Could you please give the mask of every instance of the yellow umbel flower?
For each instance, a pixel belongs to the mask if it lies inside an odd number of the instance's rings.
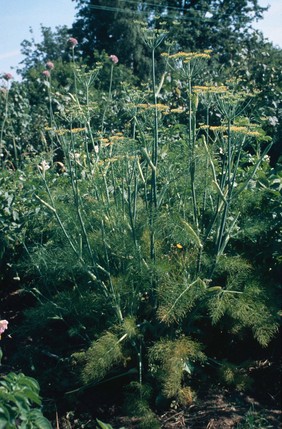
[[[225,85],[222,85],[218,86],[193,86],[192,88],[193,92],[200,93],[220,93],[225,92],[227,91],[227,87]]]
[[[81,132],[86,130],[86,128],[74,128],[69,131],[72,133],[72,134]]]
[[[172,54],[162,53],[161,55],[170,59],[182,59],[184,63],[187,63],[194,59],[209,59],[211,51],[210,50],[206,50],[202,52],[188,52],[180,51],[176,53]]]

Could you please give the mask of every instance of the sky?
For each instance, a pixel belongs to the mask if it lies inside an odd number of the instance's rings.
[[[20,44],[25,39],[30,40],[31,38],[29,29],[32,28],[36,42],[40,42],[40,23],[46,27],[50,27],[54,30],[57,25],[65,25],[70,26],[75,20],[75,2],[69,0],[0,0],[0,39],[2,42],[0,46],[0,74],[10,72],[15,75],[15,70],[22,59],[20,52],[21,47]],[[253,25],[256,28],[262,31],[265,36],[276,45],[282,47],[282,0],[259,0],[259,5],[264,6],[270,5],[269,9],[264,15],[264,19]]]
[[[36,42],[41,42],[41,37],[40,24],[46,27],[50,27],[54,30],[56,26],[63,25],[71,26],[75,19],[75,3],[71,0],[0,0],[0,40],[2,41],[0,45],[0,75],[4,72],[11,72],[14,76],[15,72],[10,67],[16,67],[22,59],[20,52],[21,48],[21,42],[26,39],[31,41],[30,26],[33,30],[34,36]]]

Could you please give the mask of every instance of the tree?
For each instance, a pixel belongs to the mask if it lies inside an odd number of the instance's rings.
[[[231,50],[233,45],[239,43],[244,37],[245,31],[251,29],[251,23],[256,19],[262,18],[262,12],[267,9],[259,6],[257,0],[249,2],[245,0],[235,1],[225,0],[221,1],[215,0],[209,2],[204,0],[187,1],[171,0],[162,2],[166,4],[167,12],[164,17],[168,20],[173,18],[177,20],[180,25],[174,34],[181,48],[193,50],[196,49],[213,49],[222,53]]]
[[[32,107],[32,112],[37,113],[41,109],[45,115],[49,103],[48,86],[46,84],[46,78],[43,73],[50,67],[53,69],[48,71],[52,77],[52,90],[54,91],[60,87],[68,87],[70,78],[73,73],[71,62],[72,62],[70,47],[68,41],[70,35],[67,26],[60,26],[56,27],[54,32],[50,27],[45,27],[41,24],[41,34],[42,38],[40,42],[36,42],[33,36],[32,28],[30,28],[31,40],[24,39],[21,45],[21,52],[24,57],[23,61],[21,62],[22,68],[16,71],[21,75],[23,81],[21,84],[22,89],[24,89],[29,102]]]
[[[41,26],[41,34],[42,38],[41,42],[36,42],[34,38],[32,27],[30,30],[31,40],[24,39],[21,45],[21,52],[24,57],[23,61],[20,63],[23,67],[17,71],[23,76],[21,77],[26,78],[31,70],[38,67],[42,69],[47,61],[59,61],[63,62],[68,60],[69,56],[67,43],[69,36],[69,31],[67,26],[60,26],[56,27],[54,32],[50,27]]]
[[[260,32],[255,32],[250,35],[241,48],[233,57],[229,62],[230,67],[229,74],[231,70],[240,80],[241,87],[243,87],[258,91],[255,101],[255,106],[250,113],[256,120],[264,117],[264,129],[273,139],[273,146],[271,150],[271,161],[274,166],[281,153],[280,147],[282,138],[281,117],[281,99],[280,95],[282,90],[280,72],[280,66],[282,62],[282,50],[266,40]]]
[[[145,49],[140,31],[134,20],[140,18],[151,26],[158,28],[161,23],[169,33],[169,38],[174,41],[179,49],[184,50],[208,49],[212,48],[226,58],[232,56],[237,50],[239,45],[246,37],[246,32],[251,29],[251,23],[255,20],[262,18],[262,12],[267,9],[259,6],[257,0],[249,2],[245,0],[236,1],[226,0],[222,1],[214,0],[210,2],[203,0],[186,1],[170,0],[152,1],[106,0],[73,0],[77,2],[78,18],[73,25],[73,33],[80,40],[83,53],[87,56],[89,61],[93,62],[92,52],[96,49],[100,50],[104,49],[108,52],[117,54],[125,65],[130,66],[142,76],[146,75],[146,66],[144,71],[144,57]],[[137,64],[142,60],[141,66],[137,69]]]
[[[100,51],[105,50],[109,55],[113,54],[117,55],[122,63],[132,68],[134,72],[142,74],[140,60],[143,59],[142,64],[144,73],[144,65],[147,62],[145,48],[142,43],[140,30],[138,25],[134,24],[134,19],[138,18],[137,12],[143,16],[142,9],[142,3],[130,2],[125,3],[123,0],[103,0],[93,1],[77,0],[78,18],[72,28],[74,36],[79,40],[81,50],[88,63],[93,64],[94,60],[93,52],[96,50]]]

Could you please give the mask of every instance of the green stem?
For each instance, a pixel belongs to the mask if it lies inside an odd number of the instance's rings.
[[[127,177],[129,177],[128,183],[127,183],[128,205],[128,210],[131,228],[132,232],[132,236],[135,247],[137,248],[136,224],[137,202],[137,188],[138,182],[137,178],[138,176],[136,170],[136,162],[134,167],[135,167],[132,172],[132,177],[130,178],[128,173],[127,172]],[[131,183],[132,179],[134,181],[133,190],[133,192],[131,190]],[[133,193],[133,198],[132,199],[132,195]]]
[[[113,75],[113,71],[114,65],[112,62],[111,66],[110,75],[110,81],[109,88],[108,97],[105,108],[103,114],[102,119],[101,130],[103,133],[104,127],[104,125],[106,113],[109,105],[112,100],[112,91]]]
[[[78,96],[77,83],[77,78],[75,68],[75,63],[74,50],[74,46],[72,46],[72,59],[73,69],[74,79],[74,83],[75,95]]]
[[[195,184],[195,173],[196,169],[195,160],[195,132],[196,112],[197,111],[193,112],[193,107],[196,111],[196,104],[194,107],[192,104],[192,75],[190,64],[189,62],[188,66],[188,86],[189,108],[189,149],[190,159],[189,166],[191,185],[191,190],[193,206],[193,215],[195,224],[198,231],[198,221],[197,204]]]
[[[208,176],[209,175],[205,174],[204,185],[204,189],[202,207],[202,212],[201,217],[202,217],[201,221],[202,232],[204,228],[204,218],[206,209],[207,191],[208,180]],[[207,141],[206,143],[208,147],[209,143],[209,107],[207,107],[206,114],[206,123],[207,127],[206,136]],[[205,169],[206,173],[208,171],[208,167],[209,161],[208,154],[206,153],[205,165]]]
[[[155,66],[155,50],[153,47],[152,52],[152,79],[153,91],[154,113],[154,137],[152,151],[152,158],[151,158],[153,166],[151,174],[151,181],[150,204],[150,256],[151,260],[155,261],[155,239],[154,222],[155,212],[157,208],[157,181],[156,170],[158,159],[158,122],[157,99],[156,89]]]
[[[51,84],[51,73],[50,75],[48,89],[49,106],[50,123],[50,126],[53,127],[54,123],[54,117],[52,105],[52,101]]]
[[[5,99],[5,108],[3,117],[4,117],[1,128],[0,141],[0,164],[4,155],[3,156],[4,148],[4,144],[3,139],[4,131],[7,119],[8,119],[8,96],[9,92],[7,88],[6,90]]]
[[[232,198],[232,187],[231,179],[233,162],[232,161],[232,151],[231,128],[231,121],[228,117],[228,125],[227,148],[227,184],[226,182],[227,190],[226,203],[225,203],[220,227],[219,232],[217,243],[217,248],[216,252],[217,256],[221,254],[223,250],[222,247],[223,240],[226,228],[226,224],[230,206]],[[233,184],[234,186],[234,179]]]
[[[71,182],[73,193],[75,205],[76,210],[79,221],[81,228],[87,247],[90,258],[92,262],[92,265],[95,266],[95,263],[93,254],[92,250],[87,233],[81,211],[82,205],[82,201],[79,194],[76,165],[74,163],[74,172],[71,163],[71,161],[68,154],[67,153],[68,164],[69,162],[69,167]],[[72,146],[72,150],[74,154],[74,151],[73,136],[71,136]]]
[[[119,302],[119,298],[116,293],[112,280],[112,278],[110,272],[110,263],[109,258],[106,241],[105,236],[105,231],[104,222],[102,219],[101,223],[102,237],[104,248],[105,257],[107,266],[107,271],[109,283],[113,301],[114,309],[115,307],[117,317],[120,323],[124,322],[123,321],[123,317],[121,309]]]

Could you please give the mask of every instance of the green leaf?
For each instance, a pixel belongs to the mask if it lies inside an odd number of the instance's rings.
[[[182,219],[182,223],[185,228],[185,229],[189,236],[199,248],[201,248],[203,247],[200,239],[197,233],[196,233],[192,227],[189,223]]]
[[[96,419],[96,420],[98,424],[101,429],[113,429],[111,425],[109,424],[104,423],[98,419]]]
[[[49,421],[43,416],[41,411],[37,409],[33,410],[32,410],[30,414],[30,419],[34,424],[36,428],[41,429],[52,429],[52,427]]]
[[[24,397],[37,405],[41,405],[41,401],[42,402],[37,392],[34,392],[30,390],[24,389],[22,393]]]
[[[217,181],[213,180],[212,183],[214,187],[218,194],[221,198],[224,203],[227,204],[226,198],[226,194],[224,194],[219,185]]]
[[[0,422],[2,421],[9,422],[10,422],[11,418],[9,411],[6,406],[2,405],[0,407]],[[0,428],[1,428],[1,424],[0,423]]]
[[[214,287],[209,287],[207,290],[207,292],[213,292],[222,290],[222,287],[220,286],[212,286]]]

